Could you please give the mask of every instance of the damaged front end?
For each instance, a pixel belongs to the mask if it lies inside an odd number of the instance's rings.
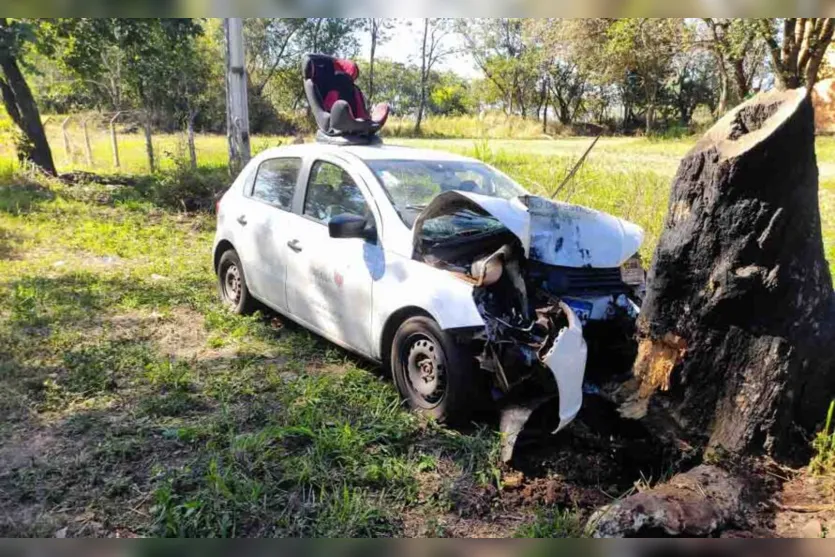
[[[604,322],[629,337],[638,310],[631,288],[623,282],[619,269],[622,259],[630,258],[640,244],[640,229],[624,241],[625,230],[618,219],[600,213],[531,196],[507,200],[451,190],[436,197],[414,222],[414,258],[449,272],[473,286],[473,300],[484,321],[484,328],[472,337],[481,369],[490,375],[493,397],[502,404],[503,460],[510,460],[516,438],[535,409],[554,398],[558,400],[559,423],[554,434],[572,421],[582,406],[584,376],[589,355],[584,323]],[[593,263],[612,264],[618,274],[615,278],[610,267],[594,268]],[[599,249],[585,243],[601,242]],[[622,235],[619,242],[612,241],[616,233]]]

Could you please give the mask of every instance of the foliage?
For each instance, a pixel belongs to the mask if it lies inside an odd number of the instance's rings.
[[[832,430],[833,415],[835,412],[835,400],[830,405],[823,430],[817,434],[812,444],[815,454],[810,464],[810,469],[812,473],[821,474],[830,474],[835,472],[835,430]]]
[[[517,538],[576,538],[587,537],[581,518],[577,512],[569,509],[551,509],[547,510],[539,510],[536,514],[534,521],[523,525],[513,535]]]
[[[784,90],[804,86],[810,89],[816,83],[823,60],[835,32],[835,18],[766,18],[757,20],[759,35],[766,45],[770,56],[771,68],[777,85]]]
[[[524,21],[518,18],[480,19],[463,19],[458,21],[458,29],[466,41],[470,52],[486,77],[488,103],[500,102],[508,113],[513,113],[515,108],[523,117],[529,115],[538,101],[541,106],[539,95],[541,79],[541,55],[538,47],[529,43],[524,34]]]

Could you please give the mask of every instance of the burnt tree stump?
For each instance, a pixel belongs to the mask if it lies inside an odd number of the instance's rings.
[[[835,297],[823,247],[819,206],[813,108],[805,90],[762,93],[733,110],[712,127],[683,159],[674,180],[665,223],[648,275],[648,288],[638,325],[639,347],[633,378],[621,391],[621,414],[657,424],[675,439],[700,449],[721,447],[732,454],[789,454],[804,437],[793,433],[810,432],[822,421],[835,390]]]

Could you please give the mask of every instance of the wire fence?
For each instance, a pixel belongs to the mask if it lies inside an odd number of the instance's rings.
[[[174,165],[188,165],[196,169],[198,162],[198,152],[206,157],[201,163],[221,162],[226,153],[226,137],[221,135],[207,136],[196,136],[188,122],[181,129],[164,132],[154,130],[152,113],[139,110],[127,110],[115,112],[92,112],[53,116],[47,116],[43,121],[56,164],[61,171],[155,172],[163,167]]]

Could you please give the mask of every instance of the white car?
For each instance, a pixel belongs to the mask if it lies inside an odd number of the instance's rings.
[[[588,347],[602,344],[583,334],[606,329],[594,324],[633,324],[638,311],[636,294],[644,275],[635,257],[644,236],[639,226],[597,211],[534,196],[501,172],[477,160],[438,151],[379,145],[333,145],[317,143],[269,148],[250,161],[218,203],[214,261],[222,299],[237,312],[251,311],[258,301],[342,347],[389,366],[399,391],[412,408],[449,423],[464,420],[485,401],[514,400],[514,393],[558,394],[559,429],[571,422],[581,408]]]

